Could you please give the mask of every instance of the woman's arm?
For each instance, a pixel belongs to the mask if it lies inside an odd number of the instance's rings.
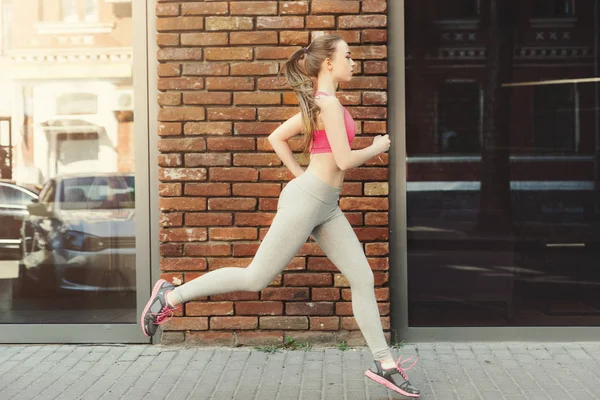
[[[332,152],[336,163],[341,170],[346,170],[360,166],[377,155],[386,150],[383,141],[376,140],[368,147],[358,150],[351,150],[348,140],[344,119],[343,109],[341,104],[337,98],[333,96],[328,96],[322,100],[321,107],[321,117]]]
[[[296,160],[290,147],[287,141],[302,132],[302,118],[301,113],[297,113],[279,126],[268,136],[268,140],[271,145],[278,156],[287,168],[297,177],[304,173],[304,170]]]

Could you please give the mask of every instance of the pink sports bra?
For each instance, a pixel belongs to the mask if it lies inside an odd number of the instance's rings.
[[[313,139],[310,154],[323,153],[328,153],[332,152],[325,130],[313,130]],[[343,107],[344,115],[344,120],[349,143],[351,147],[354,138],[356,134],[356,127],[355,122],[350,114],[345,107]],[[314,94],[322,94],[327,96],[329,94],[319,91]]]

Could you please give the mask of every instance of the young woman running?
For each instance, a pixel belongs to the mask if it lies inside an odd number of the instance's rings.
[[[283,69],[288,82],[297,95],[301,111],[280,125],[268,138],[276,153],[295,177],[281,191],[275,217],[248,268],[224,268],[212,271],[177,287],[162,279],[155,284],[150,299],[141,315],[141,324],[145,335],[152,336],[159,326],[173,316],[173,311],[183,304],[197,298],[236,291],[261,291],[285,268],[311,235],[332,262],[348,280],[351,286],[353,315],[374,357],[374,365],[365,372],[366,376],[392,390],[409,397],[419,397],[419,391],[410,383],[406,373],[412,366],[403,369],[402,357],[395,362],[385,339],[375,295],[373,274],[361,245],[348,221],[338,205],[339,196],[345,171],[359,166],[390,148],[389,135],[376,136],[369,147],[359,150],[350,150],[356,132],[354,120],[335,95],[339,82],[347,82],[351,80],[355,63],[351,58],[348,44],[339,35],[325,35],[317,38],[307,47],[297,50],[287,61]],[[298,134],[304,134],[304,150],[310,152],[310,163],[306,170],[298,164],[287,141]],[[318,89],[315,93],[311,77],[315,78]]]

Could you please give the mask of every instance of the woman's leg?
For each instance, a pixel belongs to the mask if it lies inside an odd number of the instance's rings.
[[[237,291],[259,291],[266,287],[278,274],[282,272],[307,240],[314,225],[311,220],[305,218],[301,221],[292,209],[279,209],[269,229],[249,266],[245,268],[227,267],[212,271],[201,276],[174,289],[169,297],[169,301],[173,306],[206,296]]]
[[[228,267],[212,271],[182,285],[175,288],[169,295],[169,302],[174,306],[200,297],[236,291],[259,291],[266,287],[276,276],[284,270],[306,241],[315,225],[319,223],[319,218],[323,214],[321,202],[307,194],[293,185],[285,187],[280,196],[277,212],[266,234],[249,266],[245,268]]]
[[[391,350],[387,344],[383,331],[374,291],[374,277],[361,245],[353,229],[342,211],[338,207],[330,219],[314,228],[312,236],[327,256],[349,281],[352,293],[352,307],[355,319],[374,357],[374,366],[366,371],[365,375],[376,382],[405,396],[412,397],[419,397],[419,391],[412,386],[405,372],[410,368],[404,370],[401,365],[397,366],[393,360]]]
[[[361,245],[352,228],[342,211],[338,209],[331,219],[313,229],[312,236],[327,256],[346,278],[350,284],[352,293],[352,308],[355,319],[369,347],[373,353],[375,360],[386,361],[392,360],[392,355],[384,335],[379,312],[374,292],[374,276]]]

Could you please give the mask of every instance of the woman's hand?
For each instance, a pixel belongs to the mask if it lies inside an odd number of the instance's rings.
[[[378,153],[384,153],[388,151],[391,145],[391,142],[389,138],[389,134],[385,134],[387,135],[377,135],[374,139],[372,145],[374,147],[378,150]]]

